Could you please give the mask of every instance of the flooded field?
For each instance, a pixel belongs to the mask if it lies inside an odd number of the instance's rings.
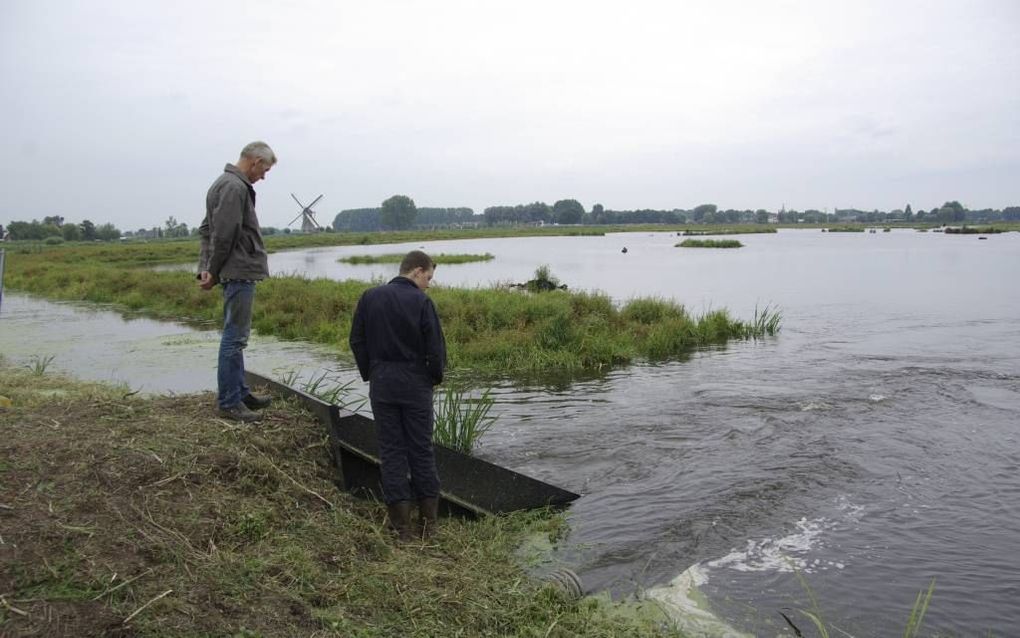
[[[436,274],[439,285],[476,286],[528,279],[542,263],[573,289],[600,289],[619,301],[642,295],[673,298],[695,311],[725,307],[742,319],[767,303],[784,311],[784,330],[777,338],[696,352],[687,361],[629,366],[587,379],[502,380],[494,389],[499,420],[477,451],[482,457],[584,494],[570,511],[571,532],[556,557],[579,573],[589,590],[608,590],[619,596],[667,586],[680,575],[709,600],[717,615],[741,631],[771,635],[785,631],[779,612],[810,605],[795,568],[810,586],[829,624],[855,636],[901,634],[917,592],[938,579],[925,626],[968,635],[1011,635],[1020,624],[1020,471],[1020,293],[1012,280],[1020,269],[1020,235],[950,236],[901,230],[874,234],[784,230],[774,235],[740,236],[743,248],[725,251],[679,249],[675,233],[457,241],[319,249],[271,255],[273,272],[346,279],[388,278],[394,267],[337,264],[342,255],[394,253],[421,246],[430,252],[492,253],[492,262],[444,266]],[[7,290],[0,311],[0,353],[18,363],[53,355],[52,366],[86,378],[121,381],[147,392],[187,392],[214,387],[216,332],[28,298]],[[249,346],[249,367],[265,371],[334,369],[341,378],[355,378],[348,358],[319,348],[258,338]]]

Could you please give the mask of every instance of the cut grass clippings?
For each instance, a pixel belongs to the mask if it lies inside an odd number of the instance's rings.
[[[341,636],[346,637],[433,636],[659,636],[658,621],[624,615],[616,605],[589,598],[572,601],[530,578],[514,557],[525,536],[537,534],[559,537],[564,521],[561,516],[531,514],[491,517],[476,521],[445,519],[430,542],[398,545],[386,530],[383,505],[354,499],[335,489],[324,428],[294,404],[277,401],[258,425],[241,425],[215,418],[212,394],[148,398],[132,397],[122,388],[85,383],[0,365],[0,387],[13,404],[0,410],[0,523],[0,636]]]

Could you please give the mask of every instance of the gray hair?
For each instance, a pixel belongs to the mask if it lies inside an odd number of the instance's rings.
[[[242,150],[240,154],[241,158],[260,159],[270,165],[274,165],[278,162],[275,154],[268,144],[262,141],[255,141],[246,145]]]

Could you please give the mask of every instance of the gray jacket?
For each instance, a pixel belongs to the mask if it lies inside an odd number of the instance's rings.
[[[261,280],[269,277],[268,260],[255,210],[255,191],[246,176],[233,165],[227,164],[222,175],[213,183],[208,192],[206,203],[206,215],[200,227],[201,245],[199,272],[209,271],[216,282],[230,279]]]

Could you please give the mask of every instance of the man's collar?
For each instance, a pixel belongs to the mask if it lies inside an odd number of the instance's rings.
[[[412,280],[402,275],[398,275],[398,276],[391,279],[389,283],[394,284],[405,284],[410,285],[416,288],[418,287],[416,283]]]
[[[251,187],[252,185],[248,177],[239,169],[234,165],[229,163],[225,165],[224,171],[235,175],[239,177],[243,180],[245,184]]]

